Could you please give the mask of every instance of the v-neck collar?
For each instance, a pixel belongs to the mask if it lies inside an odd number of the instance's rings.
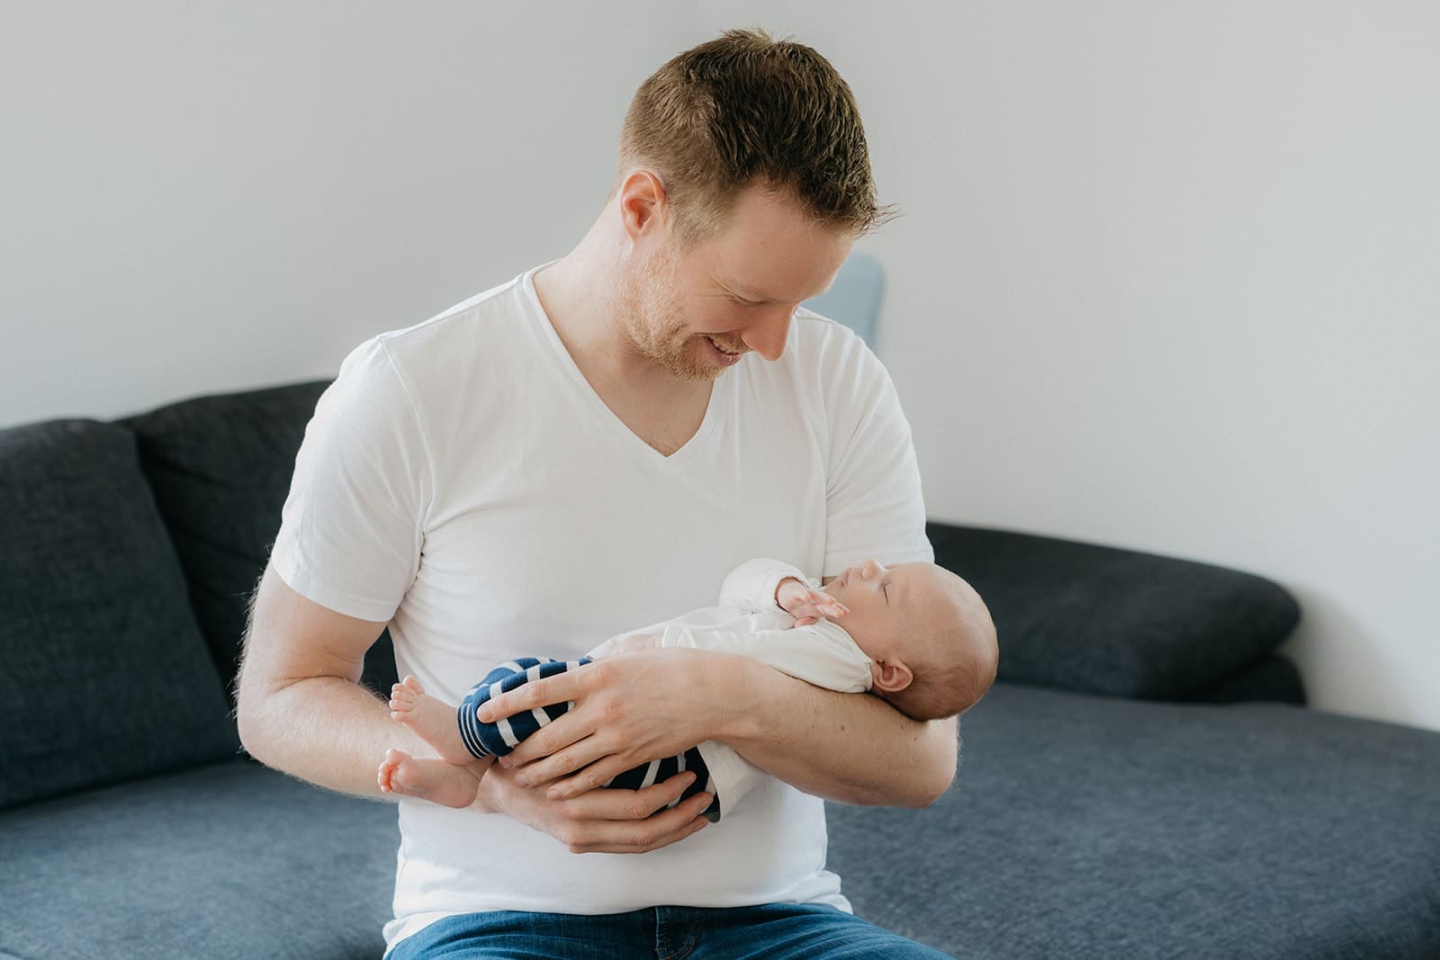
[[[638,455],[655,463],[673,467],[693,458],[713,433],[730,390],[730,382],[739,371],[744,361],[713,381],[704,416],[698,429],[681,447],[668,455],[663,454],[640,437],[606,404],[583,374],[556,331],[538,296],[534,284],[534,274],[558,261],[551,261],[531,269],[522,276],[522,288],[537,324],[556,355],[558,361],[575,388],[584,398],[596,417],[605,424],[605,428],[624,436],[622,441],[638,451]]]

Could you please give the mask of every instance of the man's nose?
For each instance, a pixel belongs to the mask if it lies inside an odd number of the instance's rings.
[[[740,338],[745,345],[768,361],[778,360],[782,354],[788,338],[788,333],[796,307],[788,304],[778,304],[764,309],[764,316],[756,316],[753,320],[740,334]]]

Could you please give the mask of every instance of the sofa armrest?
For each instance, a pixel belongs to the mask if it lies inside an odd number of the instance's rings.
[[[1294,598],[1280,586],[1261,577],[1221,567],[1110,547],[1020,533],[931,522],[927,529],[938,563],[967,579],[985,599],[997,626],[1000,647],[999,680],[1131,699],[1195,700],[1274,652],[1299,622],[1300,610]]]

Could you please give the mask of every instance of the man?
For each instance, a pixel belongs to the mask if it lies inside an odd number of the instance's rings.
[[[849,331],[796,309],[829,285],[856,238],[879,219],[861,122],[848,86],[813,49],[734,31],[674,58],[641,86],[624,121],[618,179],[602,215],[572,253],[415,327],[376,337],[350,354],[308,428],[271,562],[256,597],[239,684],[239,723],[245,747],[261,761],[330,788],[376,797],[375,767],[388,748],[433,757],[358,681],[364,653],[388,623],[400,670],[455,703],[475,676],[517,654],[573,658],[606,636],[709,602],[725,572],[749,556],[777,556],[825,578],[872,555],[893,562],[931,558],[910,433],[884,369]],[[878,699],[819,690],[741,656],[663,649],[613,659],[528,685],[491,703],[483,720],[564,699],[575,705],[483,777],[472,809],[403,801],[394,919],[385,929],[392,957],[643,957],[817,956],[912,957],[938,954],[854,918],[825,862],[823,801],[924,806],[944,792],[956,772],[956,723],[911,721]],[[685,773],[638,791],[592,789],[617,772],[709,740],[724,742],[771,776],[720,823],[705,829],[706,792],[669,808],[692,779]]]

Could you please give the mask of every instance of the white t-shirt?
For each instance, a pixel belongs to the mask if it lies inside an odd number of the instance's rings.
[[[932,559],[910,433],[887,373],[850,330],[801,310],[792,326],[783,358],[770,364],[750,353],[715,382],[703,424],[689,442],[667,458],[632,433],[589,386],[553,329],[535,294],[531,271],[414,327],[374,337],[349,354],[307,428],[271,563],[283,580],[306,598],[351,617],[389,622],[400,675],[413,674],[436,696],[457,704],[477,675],[518,654],[572,659],[627,627],[707,603],[724,574],[750,556],[786,557],[810,576],[830,576],[873,555],[894,562]],[[847,910],[837,876],[825,870],[826,834],[822,801],[767,777],[741,809],[683,842],[643,855],[571,854],[560,842],[501,815],[401,799],[394,919],[384,929],[389,945],[448,915],[500,909],[601,914],[664,904],[723,907],[775,902],[824,902]]]

